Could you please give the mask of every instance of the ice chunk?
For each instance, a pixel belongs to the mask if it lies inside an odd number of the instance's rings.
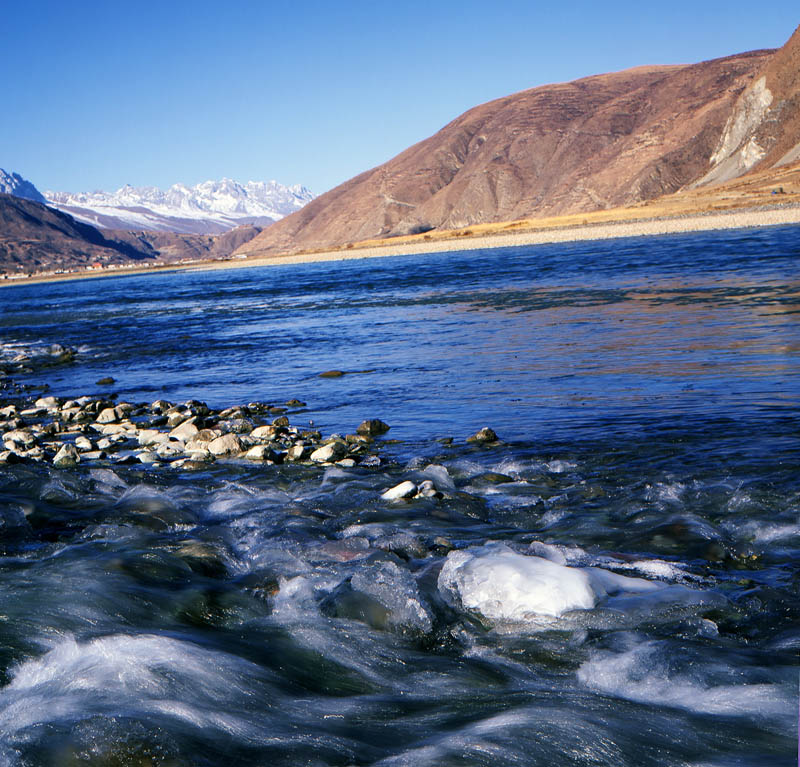
[[[541,557],[520,555],[503,544],[489,543],[480,548],[449,553],[439,577],[437,586],[453,606],[476,612],[492,622],[522,622],[538,616],[556,617],[569,610],[594,608],[596,598],[589,575],[581,569],[565,566]]]

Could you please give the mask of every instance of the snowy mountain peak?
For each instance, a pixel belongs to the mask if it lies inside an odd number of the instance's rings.
[[[46,203],[46,199],[31,182],[25,179],[17,173],[13,172],[10,173],[0,168],[0,192],[42,203]]]
[[[243,224],[267,225],[299,209],[314,197],[309,190],[301,185],[287,187],[275,181],[241,183],[228,178],[217,181],[210,180],[191,186],[178,183],[165,190],[155,187],[137,187],[127,184],[111,194],[103,191],[73,194],[47,191],[45,195],[49,204],[93,225],[112,228],[143,229],[211,234],[223,232]]]

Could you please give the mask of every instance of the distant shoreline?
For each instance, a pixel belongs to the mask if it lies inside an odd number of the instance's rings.
[[[550,227],[524,231],[392,244],[360,246],[276,256],[261,256],[186,264],[124,268],[112,272],[107,270],[0,280],[0,287],[75,280],[182,271],[204,271],[358,259],[486,249],[493,249],[565,242],[587,241],[708,231],[800,224],[800,204],[766,209],[740,209],[718,213],[686,214],[671,217]]]

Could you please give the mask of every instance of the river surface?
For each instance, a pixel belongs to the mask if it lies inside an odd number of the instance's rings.
[[[222,459],[198,471],[97,461],[62,470],[35,463],[0,465],[0,765],[648,765],[758,767],[796,764],[800,623],[800,227],[773,228],[263,268],[118,277],[0,289],[0,357],[59,344],[77,349],[76,360],[14,378],[62,398],[115,392],[121,402],[203,400],[215,409],[254,401],[307,403],[289,413],[292,424],[345,434],[369,417],[388,422],[380,467],[274,465]],[[389,502],[380,494],[404,480],[432,480],[441,497]],[[464,440],[485,425],[497,431],[499,444],[476,444]]]

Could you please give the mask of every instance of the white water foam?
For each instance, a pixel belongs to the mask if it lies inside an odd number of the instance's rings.
[[[258,739],[261,728],[246,716],[232,712],[246,704],[248,682],[264,681],[267,672],[250,662],[222,653],[210,651],[191,643],[163,636],[118,634],[81,642],[69,637],[61,640],[42,656],[25,662],[12,669],[12,681],[0,691],[0,732],[4,740],[13,742],[27,729],[41,724],[78,721],[89,717],[122,710],[144,717],[157,713],[199,728],[213,728],[241,738]]]
[[[599,652],[579,667],[577,674],[579,681],[588,687],[615,696],[652,705],[657,704],[708,714],[756,718],[791,715],[793,706],[791,695],[782,685],[768,683],[718,684],[703,682],[703,672],[719,676],[720,669],[703,669],[690,662],[691,671],[671,673],[665,660],[671,653],[664,642],[648,641],[620,653],[605,651]],[[739,676],[733,668],[725,675],[731,679]]]

